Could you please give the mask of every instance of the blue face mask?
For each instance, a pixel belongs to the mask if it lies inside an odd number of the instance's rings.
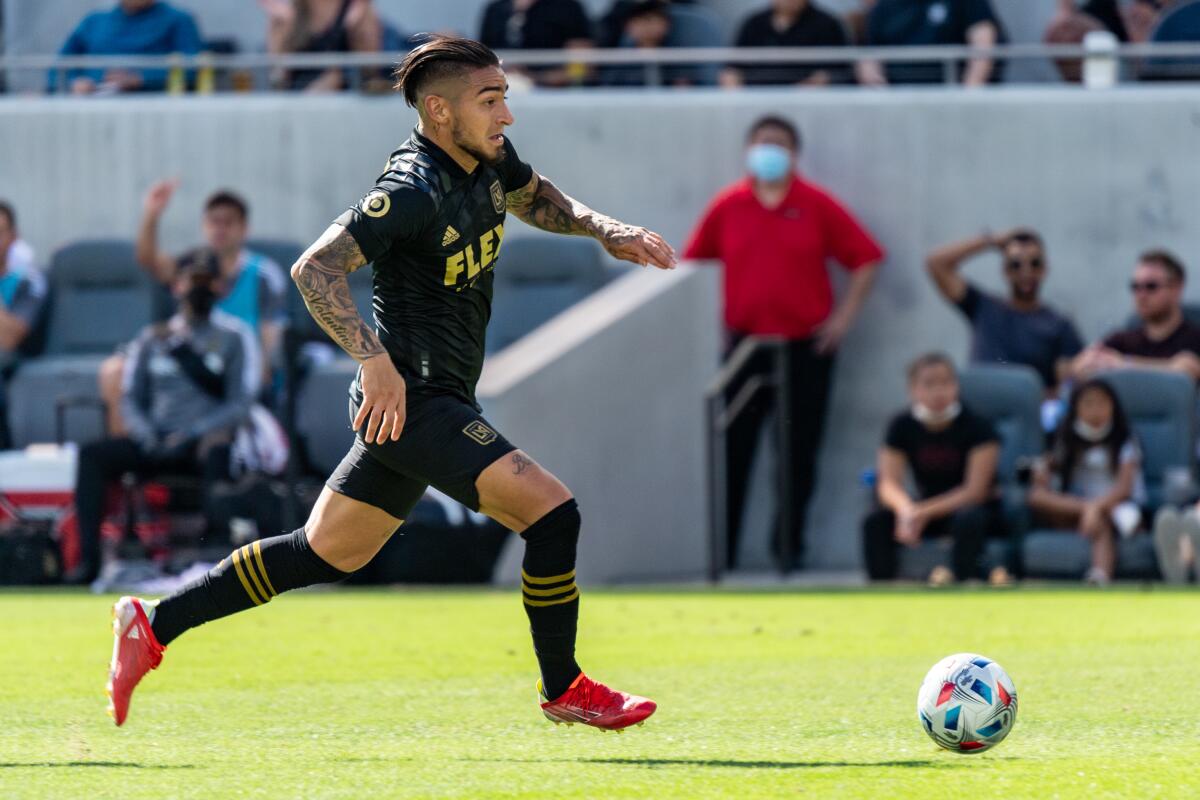
[[[791,168],[791,152],[782,146],[764,143],[752,145],[748,150],[746,157],[746,167],[750,174],[756,178],[765,182],[776,182],[787,176]]]

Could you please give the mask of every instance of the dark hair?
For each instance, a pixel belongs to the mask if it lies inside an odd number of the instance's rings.
[[[669,18],[670,14],[668,0],[640,0],[630,7],[626,13],[625,21],[627,22],[642,16],[655,15]]]
[[[1070,396],[1067,411],[1059,425],[1053,461],[1060,477],[1062,490],[1066,492],[1074,468],[1084,451],[1100,444],[1108,450],[1110,469],[1115,472],[1119,465],[1120,451],[1131,436],[1131,429],[1118,396],[1110,384],[1099,378],[1086,381],[1076,386]],[[1113,408],[1112,429],[1101,442],[1090,442],[1079,436],[1074,429],[1080,401],[1085,392],[1098,390],[1107,396]]]
[[[747,133],[747,141],[751,140],[762,130],[768,128],[776,128],[786,133],[791,143],[792,149],[798,154],[802,148],[802,138],[797,126],[784,117],[777,115],[766,115],[756,120]]]
[[[394,71],[395,89],[403,93],[407,105],[419,109],[420,95],[423,88],[430,83],[452,76],[456,76],[475,69],[500,66],[500,59],[490,48],[479,42],[464,37],[436,35],[420,44],[406,55]]]
[[[1138,259],[1139,263],[1155,264],[1165,270],[1177,283],[1182,284],[1186,282],[1186,271],[1181,260],[1167,249],[1152,249],[1141,254]]]
[[[245,201],[237,194],[229,190],[220,190],[210,195],[204,206],[204,211],[207,212],[219,207],[229,207],[235,209],[244,222],[248,219],[248,207]]]
[[[219,257],[215,251],[207,247],[199,247],[186,251],[177,258],[177,275],[181,277],[194,274],[214,277],[219,274],[220,268]]]
[[[1042,238],[1039,233],[1029,228],[1018,228],[1012,232],[1003,243],[1004,250],[1011,244],[1031,245],[1035,245],[1044,250],[1044,243]]]
[[[906,371],[908,382],[913,383],[921,371],[927,368],[935,366],[942,366],[948,369],[957,379],[957,371],[953,361],[947,354],[940,352],[930,352],[922,355],[913,360],[908,366]]]
[[[16,219],[15,212],[11,204],[0,199],[0,215],[3,215],[7,220],[10,228],[16,229]]]

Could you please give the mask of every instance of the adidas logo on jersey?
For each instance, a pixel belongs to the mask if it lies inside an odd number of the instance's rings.
[[[443,247],[448,246],[459,239],[460,235],[452,226],[448,226],[445,232],[441,243]]]

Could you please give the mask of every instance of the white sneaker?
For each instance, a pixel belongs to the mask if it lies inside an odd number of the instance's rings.
[[[1185,517],[1177,509],[1168,507],[1161,510],[1157,515],[1154,522],[1153,535],[1154,544],[1159,568],[1166,583],[1176,585],[1185,583],[1187,579],[1187,566],[1182,560],[1181,543],[1184,535]],[[1194,524],[1188,527],[1196,528],[1198,537],[1200,535],[1200,525]]]

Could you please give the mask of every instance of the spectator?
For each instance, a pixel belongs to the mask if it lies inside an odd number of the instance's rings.
[[[873,581],[896,578],[898,546],[915,547],[923,540],[952,536],[952,572],[944,566],[935,567],[928,579],[933,586],[976,577],[987,537],[1002,531],[1002,512],[994,487],[1000,448],[999,437],[989,422],[961,406],[956,371],[948,356],[935,353],[918,357],[907,370],[911,409],[892,419],[878,455],[877,495],[881,508],[871,513],[863,523],[863,548],[868,575]],[[1007,584],[1010,580],[1006,568],[996,567],[989,576],[992,584]],[[913,497],[906,489],[906,475],[910,472],[918,493]]]
[[[43,274],[35,265],[33,249],[19,238],[14,208],[6,202],[0,201],[0,373],[11,368],[16,352],[36,325],[46,297],[46,284]]]
[[[198,54],[203,46],[193,15],[158,0],[121,0],[115,8],[91,13],[80,22],[61,48],[60,54],[65,56]],[[68,70],[67,81],[70,92],[79,95],[113,92],[160,91],[167,85],[167,69],[128,70],[124,69]],[[56,77],[51,74],[51,88],[56,88]]]
[[[619,40],[619,46],[650,50],[673,46],[672,37],[674,26],[670,3],[665,0],[640,0],[630,6],[626,12],[622,35]],[[706,78],[704,66],[682,65],[658,65],[649,70],[644,65],[635,64],[627,66],[610,67],[602,71],[602,82],[613,86],[641,86],[649,84],[660,84],[670,86],[686,86],[716,83],[718,74],[714,67],[712,78]]]
[[[816,6],[811,0],[772,0],[770,7],[747,17],[742,24],[735,41],[736,47],[840,47],[848,44],[845,29],[838,19]],[[764,64],[743,64],[725,69],[721,77],[722,84],[727,86],[783,84],[817,86],[843,81],[849,68],[844,64],[782,63]]]
[[[205,204],[202,221],[203,237],[208,248],[216,253],[219,261],[218,278],[214,286],[218,294],[217,308],[247,324],[257,335],[255,361],[262,366],[261,380],[255,381],[267,387],[281,363],[281,343],[286,321],[286,294],[288,283],[280,266],[268,257],[244,247],[248,231],[248,208],[244,200],[234,193],[222,190],[211,195]],[[140,263],[154,279],[165,286],[172,285],[179,268],[177,260],[161,249],[158,242],[158,223],[178,185],[176,181],[164,180],[151,187],[144,201],[144,211],[138,235],[136,255]],[[125,432],[120,409],[121,377],[124,371],[124,356],[118,353],[104,361],[100,369],[100,389],[108,410],[108,430],[113,436]]]
[[[271,54],[377,52],[382,48],[383,26],[370,0],[258,0],[268,18],[267,47]],[[284,88],[314,93],[337,91],[347,88],[346,71],[336,68],[323,69],[301,69],[280,72],[274,76],[274,82]]]
[[[82,557],[80,565],[67,577],[70,583],[88,583],[96,578],[100,565],[100,530],[108,484],[130,471],[143,475],[170,473],[201,474],[207,487],[228,477],[232,434],[249,412],[256,376],[255,356],[246,349],[250,336],[243,323],[213,310],[219,278],[217,254],[210,250],[196,250],[182,258],[172,286],[179,311],[167,321],[148,326],[132,344],[121,391],[121,405],[128,433],[84,446],[78,455],[76,501]]]
[[[879,0],[868,13],[866,25],[866,44],[876,46],[967,45],[978,48],[989,48],[1005,41],[1004,30],[989,0]],[[858,63],[856,69],[859,82],[870,87],[890,84],[943,83],[946,78],[943,65],[939,62],[891,64],[885,68],[878,61],[867,60]],[[978,58],[970,60],[960,72],[960,79],[965,86],[980,86],[1001,80],[1001,69],[991,58]]]
[[[625,24],[631,11],[641,4],[641,0],[615,0],[607,13],[602,16],[597,25],[598,46],[603,47],[619,47],[625,32]],[[698,0],[670,0],[671,5],[695,5]]]
[[[1151,250],[1140,256],[1130,287],[1141,325],[1136,328],[1113,332],[1102,342],[1085,349],[1072,363],[1071,371],[1077,378],[1086,378],[1106,370],[1126,368],[1154,369],[1182,373],[1200,382],[1200,327],[1184,318],[1182,298],[1186,275],[1182,262],[1170,252],[1163,250]]]
[[[1059,429],[1057,442],[1049,463],[1042,462],[1036,470],[1027,501],[1039,524],[1076,531],[1091,542],[1092,564],[1084,579],[1094,585],[1107,585],[1114,575],[1117,530],[1127,536],[1139,529],[1141,517],[1140,504],[1145,502],[1140,450],[1114,390],[1101,380],[1090,380],[1076,387],[1071,396],[1067,413]]]
[[[801,149],[800,133],[791,122],[774,115],[758,119],[749,130],[746,164],[750,176],[720,192],[706,209],[685,250],[686,259],[716,259],[723,263],[724,320],[729,335],[729,353],[747,336],[772,336],[785,338],[795,405],[792,409],[792,449],[795,477],[795,528],[787,532],[798,560],[785,568],[797,567],[803,548],[803,524],[812,491],[836,352],[868,296],[883,250],[863,227],[829,192],[797,175],[797,159]],[[756,442],[767,408],[761,403],[729,432],[730,564],[736,561],[737,532]],[[842,303],[835,305],[827,264],[831,257],[852,273]],[[773,366],[764,360],[751,364],[751,372],[769,375]]]
[[[941,294],[965,315],[972,328],[971,359],[976,362],[1025,364],[1037,370],[1049,395],[1053,395],[1061,379],[1069,373],[1071,360],[1084,348],[1073,323],[1064,316],[1041,302],[1040,291],[1048,269],[1043,241],[1036,232],[1026,229],[1016,229],[998,236],[986,233],[939,247],[928,255],[927,268]],[[1004,276],[1009,285],[1009,298],[1001,298],[984,292],[962,277],[959,270],[964,261],[988,250],[998,250],[1004,258]]]
[[[493,49],[576,49],[592,47],[594,42],[591,23],[584,8],[578,0],[493,0],[485,8],[481,26],[480,41]],[[572,66],[532,67],[525,72],[539,84],[546,86],[564,86],[581,83],[588,76],[584,65]]]

